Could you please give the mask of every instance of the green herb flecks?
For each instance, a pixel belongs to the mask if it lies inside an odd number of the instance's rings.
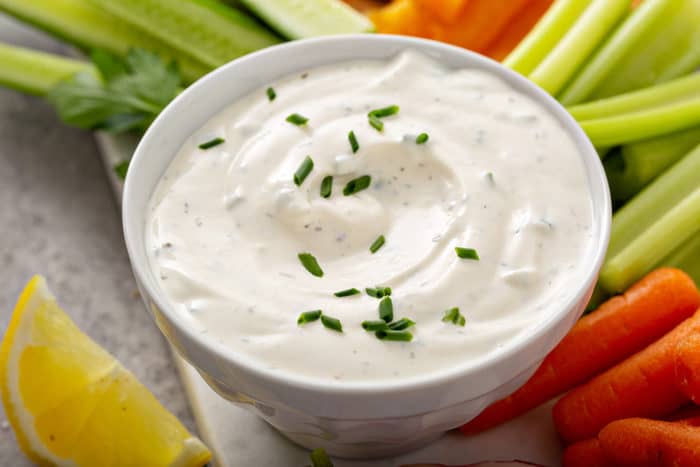
[[[416,323],[410,319],[408,318],[402,318],[402,319],[389,323],[388,326],[389,329],[396,331],[404,330],[415,325]]]
[[[364,175],[349,181],[346,185],[343,190],[343,195],[348,196],[357,193],[369,187],[371,183],[371,175]]]
[[[416,138],[415,142],[419,145],[424,144],[429,140],[429,136],[426,132],[419,134]]]
[[[321,321],[323,325],[327,328],[337,332],[343,332],[341,321],[337,319],[323,314],[321,317]]]
[[[455,247],[455,251],[458,257],[463,259],[478,260],[480,259],[478,254],[476,250],[471,248]]]
[[[312,254],[308,253],[299,253],[298,257],[301,263],[308,272],[317,277],[322,277],[324,274],[316,259]]]
[[[347,289],[339,291],[334,293],[334,296],[339,297],[346,297],[356,295],[361,293],[359,289],[353,288],[349,288],[351,289]]]
[[[390,328],[385,321],[381,320],[367,320],[362,322],[362,328],[369,332],[374,332],[380,330],[387,330]]]
[[[123,161],[118,163],[113,166],[113,169],[115,173],[120,179],[124,180],[126,176],[128,169],[130,160],[125,160]]]
[[[332,192],[333,176],[329,175],[325,177],[324,177],[321,184],[320,191],[320,196],[324,198],[328,198],[330,197]]]
[[[464,327],[466,322],[465,317],[461,313],[458,307],[455,307],[448,310],[446,310],[442,319],[443,322],[450,322],[455,325]]]
[[[312,467],[334,467],[332,462],[326,453],[324,449],[318,448],[313,450],[310,454],[310,459],[312,463]]]
[[[370,125],[378,131],[383,131],[384,125],[381,119],[382,118],[397,114],[399,111],[399,107],[395,105],[390,106],[373,110],[368,113],[368,120]]]
[[[385,243],[385,237],[381,234],[371,245],[369,249],[372,254],[376,253]]]
[[[300,126],[306,125],[309,120],[309,119],[297,113],[293,113],[286,118],[286,121],[295,125]]]
[[[206,150],[207,150],[214,147],[224,143],[225,141],[222,137],[217,137],[198,145],[199,149]]]
[[[390,296],[393,290],[389,287],[385,287],[377,286],[374,288],[365,288],[365,291],[369,296],[380,299],[386,296]]]
[[[274,101],[276,97],[276,92],[273,87],[268,87],[266,90],[266,94],[269,100],[270,101]]]
[[[382,132],[384,127],[384,123],[377,117],[373,115],[369,115],[368,120],[370,125],[377,130],[377,131]]]
[[[293,180],[296,185],[300,186],[313,169],[314,163],[310,156],[306,156],[294,174]]]
[[[356,153],[359,149],[359,144],[353,130],[348,133],[348,139],[353,153]]]
[[[393,303],[391,297],[387,296],[382,298],[379,304],[378,309],[380,319],[381,319],[387,323],[393,322]]]
[[[307,311],[300,314],[297,321],[297,325],[301,325],[316,321],[322,316],[322,310],[313,310],[311,311]]]
[[[407,342],[412,340],[413,336],[410,332],[406,331],[402,331],[392,330],[379,330],[375,332],[375,336],[380,340],[395,341],[400,341]]]

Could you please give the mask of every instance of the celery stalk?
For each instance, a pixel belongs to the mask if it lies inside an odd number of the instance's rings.
[[[696,284],[700,285],[700,234],[695,234],[692,238],[685,242],[682,246],[678,248],[660,262],[657,266],[667,266],[679,268],[689,274]]]
[[[580,121],[589,120],[613,116],[666,105],[675,102],[695,97],[700,97],[700,73],[693,73],[686,76],[653,86],[619,95],[569,107],[567,109],[572,116]]]
[[[216,67],[245,54],[280,42],[280,39],[248,15],[213,0],[179,0],[175,2],[168,0],[89,0],[94,4],[120,19],[145,32],[152,34],[177,51],[196,57],[202,62],[211,67]]]
[[[80,72],[89,71],[94,71],[94,67],[85,62],[9,45],[0,44],[0,85],[8,87],[26,93],[42,96],[46,94],[55,84]]]
[[[638,279],[648,272],[666,256],[689,239],[700,230],[700,180],[698,180],[696,189],[651,224],[614,256],[609,257],[602,268],[599,280],[602,287],[610,293],[621,292]]]
[[[556,45],[578,19],[584,10],[588,7],[592,0],[557,0],[542,17],[529,33],[503,61],[504,65],[524,75],[530,74]]]
[[[700,97],[645,111],[635,112],[618,116],[582,121],[579,123],[595,146],[610,146],[628,143],[682,130],[700,125]]]
[[[642,36],[633,46],[618,56],[605,57],[600,53],[601,59],[607,62],[598,62],[595,66],[604,76],[598,77],[595,71],[587,71],[588,67],[593,69],[594,65],[590,64],[577,76],[578,86],[587,86],[585,80],[593,78],[597,84],[585,93],[586,100],[599,99],[620,94],[666,81],[691,72],[700,66],[700,2],[696,0],[671,0],[666,7],[645,29]],[[649,8],[653,6],[649,0],[645,0],[639,8]]]
[[[562,104],[569,105],[584,102],[608,75],[616,69],[620,60],[648,37],[649,32],[656,23],[665,21],[674,11],[683,0],[646,0],[625,19],[587,63],[562,93],[559,99]]]
[[[604,166],[611,190],[612,199],[616,202],[623,202],[635,195],[660,174],[690,152],[696,145],[700,144],[700,125],[690,129],[626,145],[604,160]]]
[[[549,93],[556,96],[572,77],[584,62],[599,45],[610,31],[616,26],[629,10],[631,0],[594,0],[556,46],[532,72],[528,77]]]
[[[142,48],[154,51],[166,59],[176,60],[183,74],[188,81],[193,81],[212,69],[195,58],[175,51],[147,32],[137,29],[94,6],[87,0],[0,0],[0,10],[50,33],[85,50],[102,49],[116,55],[124,56],[130,48]]]

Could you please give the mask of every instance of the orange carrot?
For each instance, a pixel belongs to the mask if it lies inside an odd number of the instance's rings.
[[[389,5],[369,13],[369,17],[373,21],[378,33],[399,34],[425,37],[429,37],[427,25],[431,22],[428,18],[423,17],[412,0],[397,0]]]
[[[456,23],[456,22],[470,0],[414,0],[417,7],[428,15],[439,20],[443,23],[448,25]]]
[[[543,14],[547,11],[553,0],[530,0],[528,4],[521,10],[518,13],[495,40],[489,44],[484,53],[494,59],[500,61],[504,59],[521,41],[534,26]]]
[[[597,438],[593,438],[587,440],[578,442],[567,447],[564,452],[562,458],[562,467],[614,467],[608,460]]]
[[[700,465],[700,430],[697,426],[700,420],[676,422],[659,421],[640,418],[631,418],[612,422],[603,429],[598,436],[600,443],[605,455],[614,465],[625,466],[640,466],[669,467],[686,466],[690,467]]]
[[[700,294],[692,280],[679,269],[663,268],[652,272],[628,289],[626,293],[608,300],[594,312],[582,318],[571,331],[547,357],[527,383],[510,396],[492,405],[473,420],[462,427],[464,433],[475,433],[491,428],[526,412],[590,379],[655,341],[692,314],[700,305]]]
[[[689,335],[676,345],[675,354],[675,359],[676,385],[690,400],[697,404],[700,403],[700,332]]]
[[[675,350],[678,343],[692,332],[700,332],[700,311],[693,316],[683,322],[665,336],[645,349],[562,397],[553,408],[553,415],[555,426],[562,439],[568,442],[572,442],[592,437],[610,422],[631,417],[662,417],[670,414],[688,401],[687,397],[675,385]]]

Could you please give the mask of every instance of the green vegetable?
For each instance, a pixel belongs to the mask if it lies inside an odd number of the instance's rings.
[[[700,125],[700,96],[665,106],[643,111],[630,113],[617,116],[581,121],[580,124],[594,145],[598,147],[605,147],[628,143],[682,130]]]
[[[411,341],[413,337],[411,333],[406,331],[386,330],[379,330],[375,332],[375,336],[380,340],[395,341]]]
[[[465,326],[466,320],[464,316],[461,313],[458,307],[456,307],[446,310],[442,319],[443,322],[449,322],[455,325],[463,327]]]
[[[359,144],[353,130],[348,133],[348,139],[353,153],[356,153],[359,149]]]
[[[144,130],[162,110],[179,92],[182,84],[180,75],[175,64],[166,64],[154,53],[138,49],[129,52],[126,58],[122,60],[103,51],[94,51],[93,60],[103,78],[97,78],[94,73],[86,72],[78,73],[71,78],[61,82],[51,89],[47,97],[57,110],[62,120],[68,124],[88,129],[99,129],[115,132],[137,129]]]
[[[357,193],[369,187],[371,180],[371,176],[367,175],[362,176],[349,181],[346,185],[343,190],[343,195],[348,196]]]
[[[206,150],[224,143],[226,141],[222,138],[218,137],[213,139],[199,145],[199,149]]]
[[[629,113],[649,110],[665,106],[669,104],[682,102],[695,97],[700,97],[700,73],[693,73],[686,76],[661,84],[607,98],[606,98],[566,108],[572,116],[579,121],[583,121],[616,116]]]
[[[383,320],[367,320],[362,322],[362,326],[366,331],[373,332],[380,330],[385,330],[389,329],[388,324]]]
[[[114,165],[113,169],[116,175],[122,180],[123,180],[127,177],[126,176],[128,169],[129,164],[130,160],[126,160],[118,163]]]
[[[426,133],[420,133],[416,138],[416,144],[425,144],[429,139],[429,135]]]
[[[415,325],[416,323],[410,319],[406,318],[401,319],[388,324],[389,329],[397,331],[404,330]]]
[[[97,70],[88,63],[55,55],[7,45],[0,43],[0,84],[19,91],[31,94],[43,96],[58,83],[80,73],[97,75]]]
[[[5,12],[23,21],[34,25],[61,39],[71,43],[86,51],[101,49],[116,55],[124,57],[131,48],[141,48],[156,52],[166,60],[176,60],[187,82],[193,81],[210,71],[213,67],[198,60],[196,55],[185,54],[171,48],[152,35],[150,31],[137,28],[113,16],[99,7],[92,4],[90,0],[0,0],[0,10]],[[169,8],[174,9],[174,5],[170,4]],[[3,61],[3,68],[7,65]]]
[[[320,196],[324,198],[328,198],[331,196],[332,190],[333,176],[329,175],[323,178],[320,189]]]
[[[381,120],[380,118],[375,115],[370,115],[369,114],[368,119],[369,124],[379,132],[383,131],[384,124]]]
[[[246,14],[213,0],[179,0],[175,2],[168,0],[90,0],[93,4],[143,32],[155,36],[174,50],[196,58],[207,66],[216,67],[245,54],[281,42],[278,38]]]
[[[317,448],[310,453],[310,458],[312,462],[312,467],[333,467],[333,464],[323,448]]]
[[[294,183],[298,186],[300,186],[311,172],[313,170],[314,164],[313,160],[307,155],[294,174],[293,179]]]
[[[548,10],[528,34],[508,56],[503,61],[504,65],[526,76],[532,72],[561,40],[571,27],[579,18],[583,12],[590,4],[592,0],[557,0]]]
[[[380,319],[381,319],[387,323],[391,322],[393,319],[393,303],[390,296],[385,296],[380,302],[378,308],[379,315]]]
[[[607,256],[601,272],[599,283],[608,293],[618,293],[640,278],[685,241],[692,237],[700,228],[700,179],[697,175],[700,171],[700,145],[655,180],[614,215],[609,246]]]
[[[311,311],[308,311],[301,313],[297,321],[297,324],[300,325],[316,321],[320,318],[322,314],[322,310],[315,310]]]
[[[299,253],[298,258],[306,270],[313,275],[317,277],[322,277],[324,274],[316,259],[312,254],[308,253]]]
[[[556,96],[573,76],[579,68],[610,32],[628,12],[630,0],[593,0],[592,4],[588,7],[558,43],[538,65],[528,77],[549,93]]]
[[[357,289],[355,288],[349,288],[351,289],[347,289],[340,291],[336,292],[333,294],[337,297],[345,297],[354,295],[362,293]]]
[[[374,288],[365,288],[366,293],[370,296],[376,298],[381,298],[385,296],[389,296],[393,293],[390,287],[384,287],[378,286]]]
[[[266,94],[268,98],[269,101],[274,101],[276,98],[276,92],[273,87],[268,87],[266,90]]]
[[[615,151],[604,160],[604,166],[609,183],[613,200],[618,203],[623,202],[632,197],[665,170],[674,164],[700,143],[700,126],[690,129],[626,145]]]
[[[341,321],[337,319],[323,314],[321,317],[321,321],[324,326],[325,327],[334,331],[343,333]]]
[[[368,116],[374,116],[378,118],[382,118],[394,115],[398,113],[400,109],[398,105],[392,105],[382,108],[371,110],[368,114]]]
[[[286,121],[295,125],[300,126],[305,125],[308,121],[309,119],[297,113],[294,113],[289,115],[286,119]]]
[[[668,266],[678,268],[689,274],[696,283],[700,283],[700,234],[696,233],[694,236],[660,262],[658,266]]]
[[[385,243],[385,237],[381,234],[371,245],[369,249],[372,254],[376,253]]]
[[[242,3],[279,33],[290,39],[298,39],[331,34],[370,32],[375,29],[372,23],[368,18],[339,0],[241,0]]]
[[[476,250],[471,248],[455,247],[455,251],[458,257],[463,259],[480,260],[479,256]]]

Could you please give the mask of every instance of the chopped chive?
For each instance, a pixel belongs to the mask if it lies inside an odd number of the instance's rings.
[[[369,249],[372,254],[376,253],[385,243],[385,237],[381,234],[371,245]]]
[[[359,144],[354,133],[354,131],[350,131],[348,134],[348,139],[353,153],[356,153],[359,149]]]
[[[478,260],[480,259],[478,254],[476,250],[471,248],[455,247],[455,251],[458,257],[463,259],[467,259]]]
[[[446,310],[442,319],[443,322],[450,322],[456,325],[461,326],[465,326],[466,319],[460,312],[459,307],[455,307],[448,310]]]
[[[380,301],[378,309],[380,319],[384,320],[387,324],[393,320],[393,304],[390,296],[386,296]]]
[[[313,450],[310,454],[310,459],[312,463],[312,467],[334,467],[332,462],[323,448],[318,448]]]
[[[362,327],[367,331],[372,332],[380,330],[387,330],[390,328],[385,321],[381,320],[369,320],[362,322]]]
[[[286,118],[286,121],[295,125],[300,126],[305,125],[308,121],[309,119],[297,113],[293,113]]]
[[[337,297],[345,297],[354,295],[362,293],[358,289],[354,288],[349,288],[351,289],[347,289],[340,291],[336,292],[333,294]]]
[[[410,332],[405,331],[389,330],[379,330],[374,333],[376,337],[381,340],[394,341],[403,341],[407,342],[412,340],[413,336]]]
[[[373,110],[368,113],[368,116],[374,116],[380,118],[386,117],[397,114],[399,111],[399,106],[395,105],[391,105],[386,107]]]
[[[403,318],[401,319],[396,321],[388,324],[389,329],[397,331],[404,330],[416,324],[415,322],[408,318]]]
[[[384,127],[384,123],[377,116],[370,114],[368,118],[369,124],[378,131],[382,132]]]
[[[332,190],[333,176],[329,175],[325,177],[324,177],[321,184],[320,191],[320,196],[324,198],[329,198],[331,194]]]
[[[308,253],[299,253],[298,257],[301,263],[308,272],[317,277],[322,277],[324,273],[323,272],[316,259],[312,254]]]
[[[415,143],[421,145],[419,144],[424,144],[429,140],[429,136],[426,132],[419,134],[416,138]]]
[[[298,325],[309,323],[318,320],[322,314],[322,310],[311,310],[313,311],[308,311],[301,313],[297,321]]]
[[[357,193],[369,187],[371,183],[371,175],[364,175],[349,181],[346,185],[343,190],[343,195],[348,196]]]
[[[492,172],[487,172],[485,175],[486,178],[488,182],[491,186],[495,185],[495,181],[494,176]]]
[[[119,178],[123,180],[125,179],[130,161],[128,160],[124,160],[113,166],[113,169],[116,174]]]
[[[386,296],[390,296],[392,292],[391,287],[384,287],[378,286],[374,288],[365,288],[366,293],[370,296],[376,298],[382,298]]]
[[[296,185],[300,186],[313,169],[314,165],[313,161],[310,156],[306,156],[294,174],[293,180]]]
[[[217,137],[213,139],[203,143],[198,146],[201,150],[206,150],[219,145],[225,142],[224,138]]]
[[[268,96],[269,101],[274,101],[276,97],[276,93],[274,89],[275,88],[269,87],[266,90],[267,98]]]
[[[338,319],[328,316],[324,314],[320,316],[322,324],[327,328],[339,332],[343,332],[341,323]]]

